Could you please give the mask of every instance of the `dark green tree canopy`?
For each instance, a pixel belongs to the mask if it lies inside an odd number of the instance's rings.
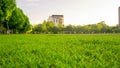
[[[16,32],[16,31],[19,32],[25,32],[29,30],[30,28],[31,30],[31,27],[28,17],[24,14],[22,10],[16,6],[16,0],[0,0],[0,29],[1,27],[0,31],[3,31],[3,26],[6,30],[6,31],[10,30]]]
[[[5,20],[9,20],[9,18],[11,15],[13,11],[16,7],[16,1],[14,0],[0,0],[0,23],[4,22]]]
[[[29,30],[30,24],[28,23],[30,23],[28,18],[23,12],[20,8],[15,8],[15,10],[13,11],[11,16],[9,20],[9,25],[10,29],[15,29],[19,31],[25,31]]]

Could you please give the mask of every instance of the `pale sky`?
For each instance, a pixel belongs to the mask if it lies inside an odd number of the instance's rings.
[[[70,24],[75,25],[79,25],[92,24],[97,23],[101,21],[105,21],[107,25],[113,26],[111,25],[117,25],[118,23],[118,8],[120,5],[120,0],[17,0],[17,4],[19,8],[20,7],[29,18],[29,19],[32,25],[33,24],[37,24],[42,23],[45,19],[46,21],[48,17],[53,14],[62,15],[64,15],[64,24],[66,25]]]

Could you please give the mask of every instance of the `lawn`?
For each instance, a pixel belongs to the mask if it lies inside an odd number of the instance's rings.
[[[0,35],[0,68],[120,68],[120,34],[42,34],[18,34],[14,35]]]

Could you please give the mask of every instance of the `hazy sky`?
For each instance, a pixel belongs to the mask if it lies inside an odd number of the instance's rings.
[[[20,7],[29,18],[31,23],[32,24],[36,24],[41,23],[44,21],[42,20],[47,20],[48,17],[53,14],[60,14],[64,15],[64,21],[65,25],[70,24],[75,25],[79,25],[90,24],[97,23],[101,21],[105,21],[107,25],[114,25],[118,24],[118,8],[120,5],[120,0],[17,0],[17,4],[19,8]]]

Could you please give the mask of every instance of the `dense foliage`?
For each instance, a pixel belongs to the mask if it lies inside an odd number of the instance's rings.
[[[0,35],[0,68],[120,68],[120,34],[96,34],[98,35],[92,34],[87,34],[71,35],[59,34],[55,35],[49,34],[39,35],[33,34],[35,35],[29,35],[25,34],[27,35]]]
[[[29,30],[30,30],[30,25],[28,17],[23,13],[21,9],[16,6],[16,0],[0,0],[0,33],[11,33],[9,32],[14,33],[18,33],[25,32]]]
[[[41,24],[40,24],[33,26],[33,30],[32,33],[57,33],[72,34],[76,34],[91,33],[120,33],[120,29],[119,31],[118,26],[110,26],[106,25],[104,21],[102,21],[96,24],[91,24],[80,26],[82,25],[73,26],[75,25],[69,25],[62,27],[56,27],[54,24],[54,22],[48,22],[50,21],[47,22],[45,21]],[[51,24],[53,25],[48,25]]]
[[[32,33],[58,33],[60,31],[60,27],[55,26],[54,22],[50,21],[44,21],[42,22],[44,23],[33,26]]]

